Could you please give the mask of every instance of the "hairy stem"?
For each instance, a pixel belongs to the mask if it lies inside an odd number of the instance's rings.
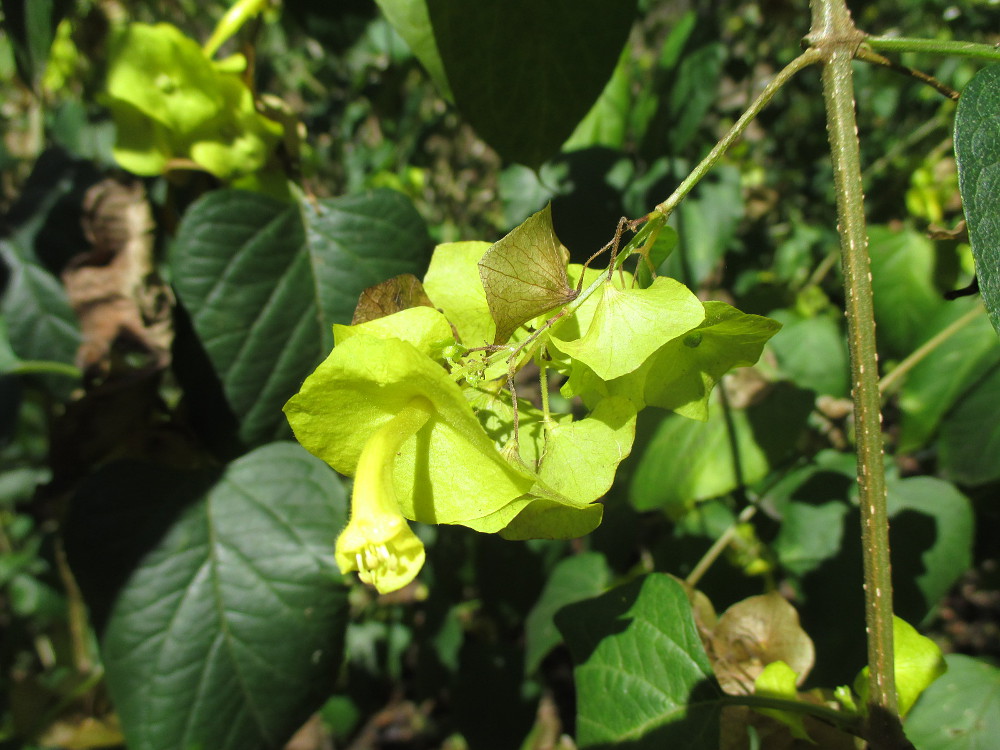
[[[968,42],[897,37],[867,36],[863,43],[872,50],[899,52],[914,52],[953,56],[966,57],[988,60],[1000,61],[1000,46]]]
[[[777,73],[757,98],[727,133],[666,200],[659,204],[647,218],[652,218],[654,214],[669,215],[680,202],[710,170],[733,144],[738,140],[748,126],[766,106],[780,89],[798,72],[812,64],[819,62],[821,55],[818,50],[810,49],[797,57]]]
[[[864,571],[865,612],[868,640],[869,685],[867,736],[873,747],[887,750],[907,746],[899,721],[894,677],[892,589],[875,328],[867,232],[865,222],[859,148],[855,115],[852,61],[865,36],[854,25],[844,0],[812,0],[812,26],[807,41],[824,56],[822,79],[834,173],[851,362]]]

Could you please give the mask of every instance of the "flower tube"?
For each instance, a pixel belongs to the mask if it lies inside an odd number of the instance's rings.
[[[372,433],[365,444],[358,462],[352,496],[350,520],[336,542],[335,559],[343,574],[356,570],[363,582],[374,585],[381,594],[400,589],[412,581],[422,567],[425,557],[423,544],[412,531],[401,513],[393,484],[393,470],[397,453],[404,442],[417,433],[429,421],[433,408],[426,398],[416,397],[388,422]]]

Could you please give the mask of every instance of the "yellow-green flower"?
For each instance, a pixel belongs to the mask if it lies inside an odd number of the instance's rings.
[[[433,408],[427,398],[415,397],[396,415],[372,434],[364,445],[358,462],[352,499],[350,520],[336,542],[335,559],[342,573],[356,570],[363,582],[373,585],[382,594],[400,589],[413,580],[423,565],[425,554],[423,544],[410,528],[400,509],[393,484],[393,472],[397,453],[402,444],[420,430],[431,416]]]

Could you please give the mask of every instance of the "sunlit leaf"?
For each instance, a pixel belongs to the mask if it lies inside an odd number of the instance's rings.
[[[692,616],[689,599],[681,584],[664,574],[653,574],[611,590],[598,598],[570,605],[557,612],[556,622],[573,656],[577,698],[577,739],[580,747],[628,747],[637,750],[661,750],[665,747],[706,748],[718,746],[719,692]]]
[[[689,289],[673,279],[658,277],[649,288],[618,289],[611,281],[602,287],[602,296],[594,313],[593,319],[582,338],[570,341],[554,337],[552,341],[558,349],[586,365],[601,379],[610,380],[634,371],[665,343],[696,328],[705,318],[705,307]]]

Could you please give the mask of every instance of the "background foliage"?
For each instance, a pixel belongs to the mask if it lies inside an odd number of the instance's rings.
[[[551,747],[564,732],[582,746],[618,746],[639,725],[662,722],[700,695],[708,709],[687,712],[670,737],[699,737],[718,723],[711,664],[694,661],[677,682],[611,716],[605,672],[656,677],[674,665],[645,655],[650,645],[696,642],[695,621],[661,618],[687,600],[665,574],[691,576],[719,613],[746,597],[777,590],[793,601],[816,655],[805,689],[850,684],[865,660],[848,375],[829,160],[816,74],[796,77],[671,219],[676,246],[658,267],[700,294],[782,322],[759,364],[727,376],[704,423],[650,408],[640,416],[635,447],[606,498],[605,523],[585,540],[512,542],[451,527],[420,528],[429,560],[417,586],[386,598],[339,580],[332,545],[346,513],[345,483],[295,445],[279,408],[331,346],[330,324],[349,322],[360,291],[398,273],[423,274],[434,242],[497,239],[550,201],[557,234],[579,263],[611,239],[620,216],[641,217],[667,195],[745,108],[762,83],[797,54],[808,24],[804,5],[788,3],[588,3],[568,28],[558,2],[535,29],[507,29],[477,15],[487,4],[430,0],[427,13],[444,25],[438,48],[408,34],[402,2],[286,0],[246,26],[224,51],[250,54],[253,89],[293,123],[254,186],[185,166],[143,180],[140,194],[91,188],[119,171],[112,152],[117,134],[104,87],[108,29],[129,21],[174,23],[200,46],[226,9],[222,2],[3,1],[0,72],[4,292],[0,333],[0,612],[1,742],[12,747],[91,747],[129,742],[129,747],[279,747],[304,723],[303,747]],[[1000,348],[978,297],[943,298],[973,278],[972,252],[952,230],[963,216],[952,139],[956,105],[915,81],[872,66],[857,66],[858,104],[884,396],[897,613],[949,651],[950,672],[917,704],[905,727],[918,748],[974,746],[997,714],[1000,600],[996,545],[1000,488]],[[858,25],[873,32],[997,42],[994,4],[854,2]],[[959,90],[982,65],[964,59],[901,56]],[[925,343],[961,319],[964,325],[899,378],[890,374]],[[963,725],[961,690],[982,699],[979,725]],[[705,571],[697,564],[723,533],[726,552]],[[523,75],[523,100],[496,93]],[[659,746],[656,733],[635,740],[634,747]],[[298,192],[273,175],[299,177]],[[639,630],[614,628],[626,614]]]

